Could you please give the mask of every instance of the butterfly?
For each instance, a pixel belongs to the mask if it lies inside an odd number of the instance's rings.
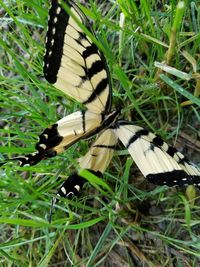
[[[131,122],[119,119],[120,113],[119,109],[112,110],[112,90],[109,70],[104,56],[93,41],[85,34],[84,27],[92,34],[94,35],[89,21],[80,8],[72,1],[64,1],[63,5],[57,0],[53,0],[49,13],[48,27],[46,41],[46,50],[44,58],[44,75],[47,81],[63,92],[68,96],[85,105],[86,110],[78,111],[64,117],[43,131],[35,147],[36,151],[34,153],[23,156],[17,157],[11,160],[19,160],[22,167],[26,164],[34,165],[44,159],[56,156],[57,154],[61,153],[81,139],[85,139],[100,132],[100,136],[80,162],[80,168],[85,168],[97,172],[103,173],[109,164],[112,158],[114,149],[119,140],[121,141],[146,179],[155,184],[172,186],[193,184],[200,187],[200,170],[173,147],[164,142],[162,138]],[[57,195],[68,197],[74,195],[79,192],[84,183],[78,174],[69,177],[58,191]]]

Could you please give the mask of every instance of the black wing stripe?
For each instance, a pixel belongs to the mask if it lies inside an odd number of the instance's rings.
[[[87,47],[81,54],[80,49],[76,48],[76,46],[75,44],[73,47],[73,44],[66,43],[66,47],[70,47],[70,49],[74,50],[74,52],[79,54],[80,56],[80,57],[76,56],[79,60],[82,56],[85,61],[88,59],[86,58],[92,56],[90,55],[95,55],[94,60],[91,64],[91,67],[86,68],[85,65],[86,64],[79,64],[80,61],[75,59],[73,55],[68,53],[66,54],[68,55],[63,54],[63,56],[66,56],[66,58],[70,57],[71,61],[72,59],[75,65],[80,65],[80,67],[78,67],[83,69],[81,70],[84,70],[85,75],[81,76],[81,74],[79,75],[82,80],[82,84],[85,80],[91,80],[94,76],[94,75],[98,74],[102,71],[106,71],[105,70],[105,66],[97,52],[98,52],[97,49],[95,53],[89,53],[93,50],[90,50],[90,47]],[[81,43],[80,45],[81,45],[83,49],[85,49],[85,45],[84,47]],[[73,39],[76,45],[76,42],[77,44],[77,40]],[[78,73],[74,71],[75,75],[76,74]],[[107,76],[106,72],[105,72],[105,76]],[[107,86],[108,84],[108,79],[107,81]],[[80,83],[79,87],[81,85]],[[87,51],[89,50],[90,52]],[[76,70],[77,72],[77,67]]]
[[[174,157],[177,152],[177,151],[174,147],[170,146],[168,146],[168,148],[166,152],[172,157]]]
[[[94,75],[99,73],[100,72],[105,69],[104,67],[104,63],[103,65],[102,60],[99,59],[99,60],[94,61],[92,65],[89,69],[86,70],[86,77],[87,75],[88,79],[91,79]]]
[[[132,144],[136,141],[143,136],[147,136],[149,133],[149,131],[145,129],[142,129],[138,131],[132,136],[131,136],[126,146],[127,150],[129,148],[131,144]]]
[[[163,146],[164,142],[162,138],[158,136],[156,136],[152,141],[154,145],[155,143],[155,145],[160,147]]]
[[[86,128],[85,117],[85,111],[82,111],[82,127],[84,134],[86,132]]]
[[[150,143],[149,149],[154,150],[155,147],[159,147],[165,151],[170,157],[174,158],[176,162],[180,164],[184,164],[188,162],[188,161],[177,149],[173,147],[168,145],[160,136],[156,135],[155,136]],[[129,140],[126,146],[127,150],[130,146],[130,145],[137,141],[140,138],[146,136],[150,135],[148,134],[155,135],[146,130],[147,129],[142,129],[138,131],[129,139]],[[125,123],[123,124],[120,122],[121,125],[128,125]]]
[[[83,58],[86,59],[92,55],[94,54],[98,54],[98,51],[96,46],[94,43],[90,45],[91,46],[86,47],[85,51],[83,53]]]
[[[101,95],[101,93],[105,90],[108,85],[108,79],[106,78],[104,79],[102,79],[98,84],[95,89],[87,100],[82,103],[84,104],[88,104],[94,101],[97,97],[97,96]]]

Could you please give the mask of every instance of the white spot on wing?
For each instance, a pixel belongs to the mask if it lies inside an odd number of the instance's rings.
[[[35,156],[40,152],[36,151],[30,154],[33,156]],[[29,158],[25,157],[26,160]]]
[[[48,41],[48,36],[46,36],[45,41],[46,44]],[[48,33],[48,29],[47,27],[47,31]]]
[[[61,190],[64,195],[66,195],[66,191],[65,187],[61,187]]]
[[[56,28],[54,26],[52,29],[52,34],[54,35],[56,32]]]
[[[74,188],[76,188],[76,189],[79,193],[80,189],[80,186],[79,185],[75,185]]]
[[[61,7],[59,5],[56,10],[56,14],[58,15],[61,11]]]
[[[53,38],[51,41],[51,46],[53,46],[55,41]]]
[[[173,157],[176,162],[180,161],[179,160],[179,158],[176,152]]]
[[[164,151],[167,151],[169,147],[168,144],[164,142],[162,146],[161,146]]]
[[[53,21],[55,24],[57,22],[58,18],[56,16]]]
[[[184,155],[179,152],[176,153],[179,158],[182,159],[184,158]]]
[[[44,144],[39,144],[40,147],[44,149],[46,149],[48,147]]]

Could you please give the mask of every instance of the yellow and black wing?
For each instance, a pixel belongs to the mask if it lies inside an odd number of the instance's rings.
[[[53,0],[49,13],[48,29],[46,39],[46,50],[44,58],[44,77],[57,88],[78,101],[86,105],[87,111],[79,111],[71,114],[63,118],[44,130],[39,137],[39,142],[35,145],[36,151],[25,156],[14,158],[20,161],[21,166],[24,166],[25,164],[34,165],[43,159],[52,157],[62,152],[80,139],[88,137],[98,132],[109,124],[117,116],[118,112],[111,112],[111,100],[112,94],[109,73],[104,57],[97,47],[84,32],[78,23],[84,24],[89,31],[92,31],[88,20],[77,5],[72,1],[61,1],[68,5],[69,11],[69,15],[59,0]]]
[[[102,115],[93,113],[88,110],[85,111],[78,111],[71,114],[61,119],[54,124],[44,130],[39,136],[39,140],[35,146],[36,151],[34,153],[28,154],[24,156],[17,157],[11,160],[16,160],[20,161],[20,166],[29,165],[34,165],[44,159],[56,156],[58,154],[63,152],[72,145],[76,142],[80,140],[88,137],[96,132],[101,125],[102,121]]]
[[[80,169],[87,169],[93,173],[99,176],[100,176],[104,173],[110,162],[113,156],[114,151],[118,140],[113,129],[107,129],[102,133],[92,145],[88,152],[87,151],[86,155],[78,159]],[[83,178],[77,173],[75,173],[67,178],[65,182],[62,184],[57,193],[57,196],[60,196],[68,198],[72,197],[73,195],[77,195],[80,191],[83,185],[87,180]]]
[[[86,155],[78,159],[80,169],[87,169],[94,174],[100,177],[102,176],[109,164],[113,156],[114,151],[118,140],[113,129],[109,128],[102,133],[92,145]],[[74,173],[67,178],[65,182],[61,185],[57,192],[56,197],[52,198],[52,203],[50,215],[50,221],[51,221],[53,206],[59,201],[59,197],[64,197],[69,199],[80,194],[83,185],[88,181],[82,177],[78,173]]]
[[[114,151],[116,147],[118,140],[113,129],[109,128],[102,133],[92,145],[91,147],[84,157],[79,158],[79,164],[81,169],[88,169],[97,172],[105,173],[104,172],[107,168],[113,156]]]
[[[44,75],[47,81],[52,84],[58,89],[85,105],[89,110],[95,113],[109,113],[111,106],[111,97],[112,93],[108,68],[103,55],[96,46],[84,32],[80,25],[82,24],[94,35],[91,29],[89,21],[76,4],[72,1],[63,1],[69,8],[70,14],[67,13],[64,7],[60,4],[58,0],[53,0],[49,13],[48,29],[46,39],[46,50],[44,58]]]
[[[177,151],[174,147],[170,146],[166,143],[158,136],[141,127],[137,126],[132,123],[127,121],[120,120],[115,123],[115,132],[117,136],[128,150],[134,161],[144,176],[150,182],[160,185],[165,185],[170,186],[179,185],[179,186],[192,184],[200,187],[200,171],[197,166],[196,166],[185,158],[181,153]]]

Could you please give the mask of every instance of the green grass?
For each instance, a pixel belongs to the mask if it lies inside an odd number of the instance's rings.
[[[120,266],[167,266],[196,266],[200,265],[199,220],[200,210],[198,193],[194,205],[186,196],[185,189],[160,187],[154,186],[147,183],[123,147],[117,152],[104,176],[104,180],[112,191],[98,190],[92,185],[88,184],[79,200],[62,200],[55,207],[52,225],[47,223],[52,197],[63,180],[76,169],[75,159],[85,154],[89,146],[88,142],[83,140],[69,149],[63,154],[30,167],[19,167],[13,162],[1,167],[0,192],[0,266],[72,266]],[[199,136],[200,123],[199,74],[200,7],[197,1],[186,1],[185,9],[176,9],[177,1],[170,0],[168,5],[160,4],[161,1],[129,1],[109,1],[89,1],[88,6],[84,8],[85,12],[94,22],[93,27],[96,33],[96,42],[103,51],[109,65],[113,87],[113,106],[122,106],[122,117],[161,135],[164,139],[178,148],[194,162],[198,162],[199,149],[195,142]],[[44,128],[80,108],[80,104],[69,98],[46,82],[43,77],[42,66],[49,1],[34,0],[10,1],[0,0],[1,12],[0,25],[1,65],[0,114],[1,136],[0,159],[32,152],[38,136]],[[180,104],[188,100],[193,102],[189,105]],[[123,11],[124,17],[120,25],[120,15]],[[172,68],[166,68],[166,63]]]

